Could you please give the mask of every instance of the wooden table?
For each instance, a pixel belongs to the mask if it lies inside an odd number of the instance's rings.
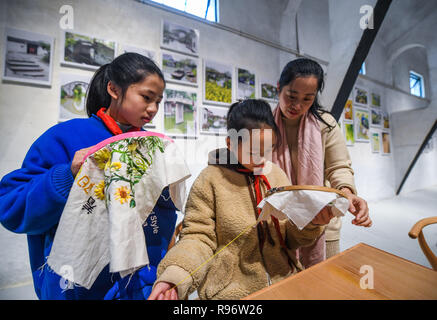
[[[352,299],[356,300],[405,299],[437,299],[437,272],[425,267],[365,244],[361,243],[323,262],[250,295],[244,300],[288,300],[301,299],[327,300],[336,299],[344,300]],[[372,273],[370,268],[361,266],[370,266],[373,270],[373,289],[361,288],[372,285],[370,279]]]

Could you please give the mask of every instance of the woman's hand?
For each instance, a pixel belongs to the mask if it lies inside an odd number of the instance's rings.
[[[328,224],[333,217],[334,216],[331,210],[328,206],[325,206],[315,217],[311,222],[316,225],[324,225]]]
[[[158,282],[153,289],[148,299],[149,300],[179,300],[177,290],[174,284],[166,282]]]
[[[372,221],[369,216],[369,210],[367,204],[365,200],[353,194],[349,188],[343,188],[340,190],[346,194],[349,201],[349,206],[348,210],[356,217],[351,223],[358,226],[369,227],[372,225]]]
[[[71,171],[74,179],[83,163],[84,158],[92,147],[90,147],[88,148],[81,149],[77,151],[76,152],[73,158],[71,166]]]

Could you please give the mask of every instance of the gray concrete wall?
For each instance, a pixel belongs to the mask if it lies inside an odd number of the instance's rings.
[[[407,73],[410,69],[416,70],[424,76],[425,82],[425,99],[417,98],[412,95],[391,93],[390,98],[390,108],[393,125],[393,138],[396,174],[396,185],[399,185],[408,167],[412,161],[422,142],[437,118],[437,40],[431,31],[437,29],[437,1],[428,1],[416,12],[420,18],[405,32],[401,34],[391,42],[388,49],[389,63],[393,63],[393,82],[403,90],[408,89],[406,81]],[[401,191],[404,193],[437,184],[436,164],[437,160],[437,146],[434,145],[433,149],[422,155]]]

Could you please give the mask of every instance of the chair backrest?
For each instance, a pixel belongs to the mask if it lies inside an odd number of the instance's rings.
[[[411,229],[409,233],[409,236],[414,239],[418,238],[418,240],[422,250],[430,263],[433,269],[433,270],[437,271],[437,257],[432,251],[428,245],[423,234],[422,229],[426,226],[432,224],[436,224],[437,222],[437,217],[428,217],[430,218],[425,218],[418,221]]]
[[[177,238],[179,235],[181,231],[182,227],[182,222],[180,222],[176,227],[173,235],[168,247],[167,251],[168,251],[175,245]]]

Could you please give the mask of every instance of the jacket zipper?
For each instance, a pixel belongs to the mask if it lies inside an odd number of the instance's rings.
[[[266,272],[266,273],[268,284],[269,287],[271,284],[271,279],[267,271]]]

